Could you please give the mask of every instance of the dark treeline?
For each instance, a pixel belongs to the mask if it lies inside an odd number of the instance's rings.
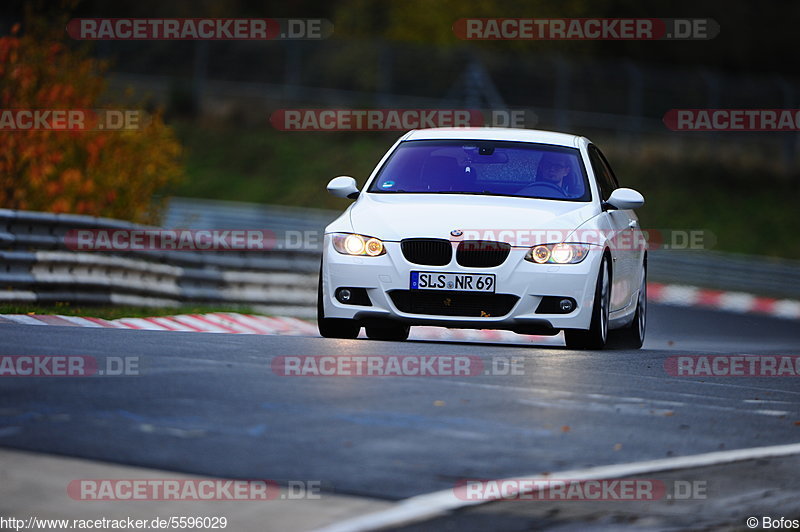
[[[466,47],[551,53],[558,52],[575,56],[631,60],[656,64],[711,67],[734,74],[749,73],[795,75],[800,67],[793,43],[800,17],[800,2],[706,0],[700,3],[693,0],[648,1],[634,0],[562,0],[472,0],[295,0],[288,2],[273,0],[180,0],[167,2],[151,0],[68,0],[56,1],[34,0],[6,0],[0,8],[3,29],[28,8],[47,15],[56,23],[63,16],[94,17],[322,17],[331,20],[335,26],[334,39],[383,39],[433,44],[444,47]],[[652,42],[630,41],[536,42],[525,41],[481,42],[466,43],[453,36],[452,25],[456,19],[470,17],[521,17],[532,18],[589,17],[698,18],[712,18],[720,24],[720,35],[709,41],[666,41]]]

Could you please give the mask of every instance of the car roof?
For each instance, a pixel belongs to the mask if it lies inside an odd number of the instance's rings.
[[[469,128],[434,128],[413,130],[404,135],[401,140],[436,140],[443,139],[458,140],[462,139],[475,140],[493,140],[527,142],[573,147],[578,146],[581,136],[549,131],[513,128],[477,127]]]

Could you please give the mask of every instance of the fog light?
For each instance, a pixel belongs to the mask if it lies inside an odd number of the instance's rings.
[[[536,310],[536,314],[568,314],[577,309],[577,302],[572,298],[560,296],[543,296]]]
[[[372,306],[372,304],[365,288],[361,287],[337,287],[334,293],[335,299],[340,303],[347,305]]]

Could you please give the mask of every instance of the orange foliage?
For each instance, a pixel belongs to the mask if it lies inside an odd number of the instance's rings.
[[[154,223],[152,197],[182,179],[181,148],[172,131],[157,113],[143,129],[123,131],[64,131],[50,130],[0,131],[0,207],[5,208],[87,214]],[[60,39],[64,36],[20,35],[16,26],[9,36],[0,37],[0,109],[90,109],[102,107],[98,103],[105,89],[104,73],[108,65],[66,46]]]

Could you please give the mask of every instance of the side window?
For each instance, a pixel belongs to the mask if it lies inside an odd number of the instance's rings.
[[[615,189],[620,187],[619,183],[613,170],[610,164],[604,155],[599,148],[595,147],[595,148],[607,171],[611,178],[614,188]]]
[[[616,178],[601,152],[592,144],[589,148],[590,159],[594,173],[604,201],[608,199],[613,191],[618,187]]]

